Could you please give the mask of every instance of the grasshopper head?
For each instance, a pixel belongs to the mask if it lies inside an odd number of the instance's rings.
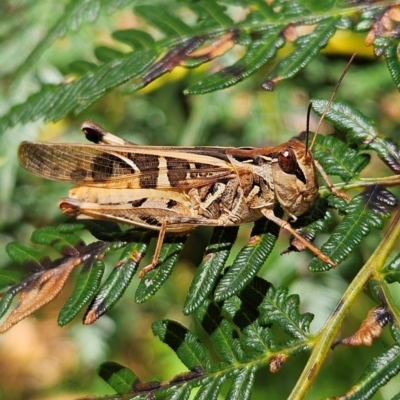
[[[318,191],[318,186],[314,162],[310,151],[308,151],[305,145],[299,141],[295,140],[291,140],[277,147],[273,164],[271,165],[274,185],[274,190],[276,198],[287,215],[295,217],[302,215],[305,211],[309,209],[317,195]]]

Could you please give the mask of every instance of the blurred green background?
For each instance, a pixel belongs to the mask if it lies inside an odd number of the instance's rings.
[[[116,89],[77,116],[72,115],[55,124],[46,124],[39,121],[0,133],[0,269],[10,264],[4,246],[11,241],[27,243],[33,230],[39,227],[58,224],[66,219],[57,208],[57,201],[67,193],[68,185],[47,181],[30,174],[18,166],[16,155],[18,144],[23,140],[66,142],[83,142],[84,138],[78,127],[87,119],[95,121],[113,133],[140,144],[174,145],[258,146],[279,144],[305,129],[307,107],[311,98],[329,98],[351,54],[356,50],[359,54],[346,76],[337,96],[373,119],[383,135],[396,139],[400,118],[399,95],[383,62],[373,58],[363,46],[363,35],[335,36],[324,53],[293,79],[279,84],[274,92],[265,92],[259,87],[268,70],[261,70],[251,78],[230,89],[202,96],[183,96],[183,90],[202,76],[223,66],[236,54],[229,54],[198,70],[177,69],[135,95],[124,96]],[[137,278],[115,308],[92,326],[83,326],[78,319],[63,328],[57,327],[57,313],[69,294],[74,281],[73,277],[59,298],[0,337],[0,398],[18,400],[67,400],[90,394],[102,395],[113,392],[95,373],[96,366],[104,360],[114,360],[130,367],[143,380],[158,378],[168,379],[185,369],[169,349],[152,336],[150,325],[154,320],[165,318],[177,320],[192,329],[198,329],[193,320],[182,315],[181,310],[195,267],[202,258],[202,247],[206,246],[210,229],[197,229],[189,239],[178,266],[169,280],[153,299],[142,305],[135,304],[133,296]],[[111,33],[116,29],[143,28],[143,21],[134,16],[130,5],[110,15],[103,11],[97,21],[87,24],[55,41],[23,75],[16,79],[18,69],[32,50],[62,13],[67,1],[3,1],[0,5],[0,114],[5,114],[12,105],[22,102],[39,88],[39,84],[60,82],[68,78],[70,63],[78,58],[95,62],[94,48],[103,44],[125,50],[111,39]],[[274,254],[260,273],[276,286],[285,285],[302,297],[301,311],[316,313],[312,328],[316,331],[334,308],[347,285],[379,241],[381,233],[368,237],[365,245],[338,269],[325,274],[311,274],[307,269],[308,254],[294,254],[281,257],[278,253],[287,246],[288,236],[282,233]],[[330,357],[307,398],[313,399],[342,393],[355,383],[370,359],[379,353],[391,339],[386,331],[382,341],[378,341],[370,348],[337,348]],[[259,371],[253,398],[286,399],[307,359],[303,357],[290,360],[275,376],[266,370]],[[342,330],[343,336],[355,330],[373,303],[366,293],[353,309]],[[372,176],[390,174],[376,159],[367,170]],[[388,399],[396,392],[396,382],[392,382],[373,398]],[[251,226],[244,226],[232,254],[236,254],[247,240]],[[329,125],[323,125],[323,133],[333,132]],[[318,120],[313,116],[311,124],[314,128]],[[316,241],[320,245],[324,239],[322,234]],[[87,242],[94,240],[86,233]]]

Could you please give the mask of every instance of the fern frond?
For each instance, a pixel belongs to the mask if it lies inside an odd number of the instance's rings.
[[[110,361],[101,364],[98,368],[98,372],[99,376],[107,382],[116,392],[118,394],[122,395],[129,392],[139,380],[133,372],[129,369],[115,362]],[[111,396],[107,398],[112,398]]]
[[[214,289],[224,267],[232,247],[237,237],[238,227],[229,227],[227,228],[215,228],[213,234],[207,247],[205,253],[202,263],[198,267],[189,289],[183,310],[184,314],[191,314],[209,297]]]
[[[95,260],[94,257],[90,257],[84,264],[74,287],[73,291],[65,304],[60,311],[57,322],[59,326],[64,326],[77,316],[81,310],[85,307],[98,291],[105,268],[105,263],[101,260]]]
[[[58,121],[69,113],[79,114],[110,90],[124,84],[127,92],[131,93],[142,88],[162,75],[180,66],[193,68],[219,57],[237,45],[245,46],[244,55],[237,61],[193,85],[187,92],[197,94],[210,92],[231,86],[253,74],[276,57],[276,51],[288,42],[292,47],[287,56],[270,70],[262,85],[265,89],[272,90],[276,83],[293,76],[313,59],[328,42],[337,30],[355,27],[361,32],[360,23],[364,23],[364,29],[370,28],[367,44],[379,46],[383,39],[389,42],[388,49],[397,46],[395,19],[391,19],[392,4],[380,6],[378,2],[368,5],[368,15],[357,12],[363,11],[363,4],[358,4],[351,9],[331,2],[324,7],[317,7],[312,3],[301,1],[282,2],[277,1],[271,6],[266,6],[259,1],[244,1],[242,5],[246,17],[237,22],[230,17],[227,8],[214,1],[203,1],[199,3],[174,3],[165,10],[156,5],[136,6],[134,12],[144,18],[165,36],[155,41],[147,32],[131,29],[125,32],[118,31],[113,34],[114,39],[134,47],[134,51],[122,53],[109,47],[101,47],[95,52],[101,62],[97,65],[83,61],[74,63],[73,71],[86,71],[73,82],[57,85],[43,85],[40,91],[29,98],[27,102],[12,107],[9,113],[0,119],[0,132],[19,123],[27,123],[42,118],[48,121]],[[28,61],[35,59],[56,38],[72,27],[76,28],[85,20],[91,21],[97,17],[98,11],[107,4],[99,0],[84,1],[80,0],[71,0],[63,15],[29,57]],[[388,65],[393,77],[397,80],[398,60],[386,50]],[[189,10],[197,17],[192,26],[184,22],[179,14]],[[383,13],[392,24],[392,29],[387,22],[376,27]],[[295,29],[301,26],[311,27],[311,33],[299,33]],[[117,7],[126,2],[116,0],[112,4]],[[27,68],[32,64],[25,62]]]
[[[218,360],[214,361],[209,349],[204,345],[196,335],[177,322],[166,320],[155,322],[152,327],[153,333],[173,350],[189,371],[174,377],[168,381],[160,382],[155,381],[143,383],[139,381],[134,373],[115,363],[105,363],[99,370],[100,376],[110,384],[119,395],[115,399],[123,398],[129,400],[139,399],[143,396],[154,396],[158,398],[179,399],[187,399],[193,389],[197,388],[196,399],[216,399],[220,394],[230,399],[249,399],[251,394],[256,371],[266,365],[270,366],[271,371],[276,372],[290,356],[301,354],[307,349],[305,332],[312,317],[308,314],[301,315],[298,310],[299,301],[293,302],[294,296],[287,296],[287,289],[274,289],[272,285],[260,278],[255,278],[239,296],[234,296],[222,303],[204,301],[194,314],[210,337],[213,349],[218,354]],[[286,332],[292,339],[288,349],[281,353],[271,330],[271,323]],[[271,317],[267,324],[263,321],[269,313],[270,304],[262,299],[266,296],[279,302],[280,314],[279,318]],[[222,385],[228,385],[227,393],[222,392]]]
[[[158,267],[148,272],[140,282],[135,294],[135,301],[138,303],[142,303],[146,301],[157,292],[166,281],[172,272],[174,267],[183,248],[186,240],[186,238],[178,237],[172,237],[166,239],[163,244],[158,261]]]
[[[314,316],[310,313],[302,314],[299,311],[299,307],[300,301],[298,295],[292,295],[288,296],[288,290],[285,288],[274,289],[273,287],[268,290],[267,295],[263,301],[261,308],[261,319],[264,324],[272,323],[277,325],[282,328],[283,331],[297,341],[305,340],[309,335],[309,326],[312,321]]]
[[[93,23],[98,17],[99,13],[102,8],[110,12],[126,5],[131,0],[114,0],[110,1],[98,0],[70,0],[63,12],[55,23],[49,30],[46,35],[36,46],[26,59],[19,71],[17,78],[29,70],[42,53],[52,45],[55,40],[66,35],[69,30],[74,31],[78,30],[83,23]]]
[[[254,225],[248,243],[240,252],[227,272],[219,283],[215,291],[215,299],[218,301],[224,300],[241,291],[254,277],[260,269],[270,254],[273,248],[279,233],[279,227],[272,222],[265,219],[259,219]]]
[[[373,359],[366,368],[364,372],[357,383],[351,387],[351,391],[341,396],[347,400],[371,399],[374,394],[392,378],[400,373],[400,345],[396,343],[388,349],[384,351],[378,356]],[[392,330],[398,330],[398,327],[392,327]]]
[[[105,313],[120,299],[130,283],[138,267],[140,260],[144,257],[148,244],[145,238],[144,240],[127,244],[117,264],[99,290],[86,311],[84,319],[84,323],[88,324],[92,323]]]
[[[320,163],[327,174],[339,176],[344,182],[348,182],[353,179],[356,179],[361,171],[367,166],[370,160],[370,156],[367,154],[363,154],[356,150],[348,147],[345,143],[333,135],[323,136],[318,134],[313,151],[313,155]]]
[[[399,282],[400,284],[400,254],[398,254],[392,261],[389,265],[385,266],[385,267],[382,271],[384,275],[384,279],[389,283]]]
[[[400,150],[393,142],[386,138],[381,137],[377,131],[374,122],[359,111],[352,108],[348,105],[341,102],[333,101],[330,107],[326,114],[326,119],[339,129],[347,133],[347,139],[350,145],[356,145],[361,150],[374,150],[384,163],[396,173],[400,173]],[[312,100],[312,108],[321,116],[327,104],[327,100]],[[347,163],[347,168],[351,167],[351,163]],[[320,161],[323,163],[323,157]],[[347,160],[350,157],[346,156]]]
[[[390,217],[389,207],[393,207],[398,203],[393,194],[381,186],[370,186],[362,193],[354,198],[346,207],[346,215],[340,224],[335,229],[327,242],[320,249],[335,261],[340,262],[353,252],[355,248],[359,245],[362,239],[370,233],[372,229],[382,229],[384,221]],[[314,258],[309,266],[310,270],[315,271],[323,271],[329,267],[318,259]]]
[[[296,47],[292,54],[285,59],[274,69],[273,73],[269,74],[263,83],[263,88],[267,90],[273,90],[274,86],[280,81],[287,79],[295,75],[299,70],[303,68],[318,54],[320,50],[326,46],[329,40],[334,34],[337,28],[338,18],[327,18],[327,19],[318,23],[316,28],[311,34],[303,36],[296,40],[295,45]]]

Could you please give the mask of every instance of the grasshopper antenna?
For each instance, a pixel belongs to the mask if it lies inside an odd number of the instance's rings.
[[[310,151],[311,150],[314,144],[320,128],[323,121],[328,111],[335,96],[344,77],[348,70],[356,55],[356,53],[354,53],[351,57],[347,64],[338,81],[335,86],[334,90],[321,116],[317,125],[313,139],[311,144],[309,147]],[[309,120],[309,112],[312,105],[312,102],[311,102],[308,109],[309,110],[307,116],[307,142],[308,144]]]
[[[312,102],[310,102],[307,111],[306,129],[306,155],[308,152],[309,135],[310,129],[310,115],[312,106]]]

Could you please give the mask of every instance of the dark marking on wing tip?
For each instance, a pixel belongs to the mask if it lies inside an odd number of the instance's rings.
[[[138,208],[139,207],[145,202],[146,202],[147,198],[142,198],[140,199],[134,200],[127,202],[129,203],[133,206],[132,207]]]
[[[176,201],[172,199],[170,199],[167,203],[166,205],[168,209],[171,209],[177,205],[177,201]]]
[[[86,121],[82,124],[81,129],[84,133],[87,139],[88,140],[96,144],[100,143],[107,132],[106,131],[106,130],[99,125],[91,121]]]

